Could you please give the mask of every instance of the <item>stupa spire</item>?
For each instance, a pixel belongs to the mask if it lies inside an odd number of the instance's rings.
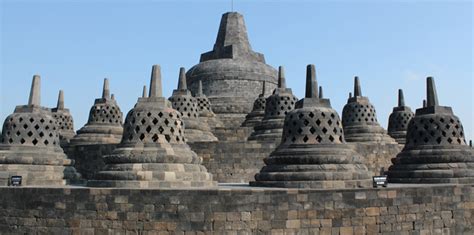
[[[61,110],[64,109],[64,94],[63,90],[60,90],[59,92],[57,104],[57,110]]]
[[[33,78],[30,93],[28,105],[31,106],[40,106],[41,101],[40,86],[41,79],[39,75],[34,75]]]
[[[266,82],[267,81],[263,81],[262,86],[262,91],[261,96],[265,96]]]
[[[398,91],[398,107],[402,107],[405,106],[405,103],[403,91],[404,90],[400,89]]]
[[[197,94],[198,96],[202,96],[203,95],[202,86],[202,80],[199,80],[198,85],[198,90]]]
[[[352,92],[349,92],[349,99],[352,98]]]
[[[427,104],[426,99],[423,99],[423,106],[421,107],[426,108],[427,106]]]
[[[323,99],[324,98],[323,95],[323,87],[321,86],[319,86],[319,99]]]
[[[145,85],[144,84],[142,94],[142,98],[147,98],[147,86]]]
[[[355,76],[354,81],[354,97],[362,96],[361,88],[360,83],[358,76]]]
[[[426,105],[427,107],[438,106],[438,99],[437,95],[436,88],[433,77],[427,77],[427,103]]]
[[[110,98],[110,95],[109,82],[107,78],[104,78],[103,90],[102,94],[102,98]]]
[[[111,100],[115,100],[115,95],[113,94],[111,94]]]
[[[186,77],[185,71],[186,72],[184,67],[180,67],[179,76],[178,86],[178,90],[187,90]]]
[[[286,83],[284,67],[283,66],[279,66],[278,75],[278,88],[286,88]]]
[[[250,47],[248,38],[247,31],[244,20],[242,15],[236,12],[230,12],[223,14],[221,20],[217,37],[216,41],[214,45],[214,50],[217,50],[226,46],[233,45],[241,45],[246,47]]]
[[[152,69],[151,78],[150,84],[149,97],[162,97],[162,90],[161,73],[161,69],[160,65],[153,65]]]
[[[319,97],[318,92],[318,85],[316,79],[316,77],[315,66],[311,64],[307,66],[306,81],[306,90],[305,97],[308,98],[317,98]]]

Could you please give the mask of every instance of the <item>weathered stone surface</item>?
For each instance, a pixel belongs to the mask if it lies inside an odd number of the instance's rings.
[[[60,145],[58,121],[53,117],[50,110],[40,106],[40,76],[34,75],[28,105],[16,106],[14,113],[8,116],[5,120],[0,141],[0,171],[5,176],[9,177],[15,175],[23,176],[23,185],[65,185],[73,180],[77,180],[80,176],[72,166],[73,162],[64,153]]]
[[[103,170],[97,173],[94,180],[87,181],[89,186],[98,187],[123,187],[146,188],[170,188],[193,187],[206,187],[215,186],[216,182],[212,180],[212,175],[208,173],[205,167],[201,165],[202,160],[189,147],[186,143],[184,126],[181,118],[183,114],[173,109],[170,102],[163,97],[159,97],[161,84],[160,66],[154,64],[152,73],[149,98],[139,98],[137,103],[133,109],[129,111],[126,118],[122,140],[118,147],[109,155],[104,156],[105,166]]]
[[[202,83],[203,82],[199,81],[199,86],[197,94],[195,96],[197,103],[198,113],[200,120],[204,121],[211,129],[211,130],[215,130],[216,128],[220,128],[225,126],[223,124],[212,110],[210,102],[206,95],[203,94],[202,89]]]
[[[255,177],[255,181],[249,183],[253,186],[286,187],[319,188],[346,188],[367,187],[371,186],[370,174],[363,162],[362,157],[345,144],[343,128],[337,112],[331,108],[330,101],[319,97],[314,65],[308,65],[307,69],[306,88],[306,97],[296,103],[296,108],[287,114],[284,122],[282,142],[272,154],[263,160],[266,165]]]
[[[252,101],[259,95],[263,80],[267,82],[269,92],[276,87],[276,70],[265,63],[263,54],[257,53],[252,50],[249,42],[243,16],[236,12],[228,12],[223,15],[221,21],[217,38],[212,51],[205,53],[201,55],[200,63],[191,68],[187,73],[187,84],[192,93],[196,95],[198,88],[198,82],[202,80],[203,92],[209,99],[212,105],[213,110],[219,118],[226,126],[233,127],[238,127],[244,121],[245,117],[252,109]]]
[[[293,189],[269,189],[242,187],[221,187],[213,189],[185,189],[181,190],[139,189],[60,188],[14,188],[0,187],[0,216],[0,234],[33,234],[37,233],[52,234],[74,233],[83,234],[275,234],[345,234],[352,231],[356,234],[472,234],[474,230],[474,189],[473,185],[448,185],[432,186],[420,185],[416,187],[340,190]]]
[[[273,94],[266,99],[265,112],[264,117],[260,123],[254,127],[254,132],[249,136],[248,140],[265,141],[273,142],[278,143],[281,141],[285,117],[290,111],[294,109],[295,104],[298,99],[292,94],[291,88],[286,88],[286,83],[285,79],[284,70],[282,66],[280,66],[278,75],[279,77],[278,87],[273,92]]]
[[[77,135],[70,141],[70,146],[78,146],[102,144],[119,144],[122,137],[123,129],[122,121],[123,119],[123,115],[116,101],[110,97],[110,92],[108,79],[104,79],[102,98],[95,99],[94,105],[90,109],[88,121],[84,127],[77,131]]]
[[[404,98],[403,94],[403,90],[399,89],[398,100],[398,106],[393,108],[393,112],[389,115],[388,130],[388,134],[393,138],[400,144],[404,145],[406,142],[406,135],[409,122],[414,115],[414,114],[408,106],[405,106]]]
[[[185,68],[180,68],[178,87],[176,90],[174,90],[172,95],[169,99],[172,105],[172,107],[182,114],[182,119],[186,127],[184,134],[187,142],[210,142],[217,141],[217,138],[213,135],[209,126],[207,122],[200,122],[203,120],[199,118],[199,110],[198,103],[195,97],[192,96],[190,91],[187,88],[186,81]]]
[[[245,117],[245,121],[243,122],[241,126],[244,127],[252,127],[252,128],[259,124],[261,122],[265,115],[266,100],[265,93],[265,82],[263,82],[262,88],[262,92],[254,102],[253,105],[252,111]]]
[[[387,135],[386,131],[382,128],[378,122],[376,115],[375,107],[372,105],[367,97],[362,96],[361,89],[358,76],[354,78],[354,96],[349,98],[347,104],[344,106],[342,116],[342,123],[344,130],[345,139],[349,142],[374,142],[395,143],[394,139]]]
[[[411,120],[408,126],[406,143],[404,148],[400,154],[392,160],[393,164],[389,169],[388,175],[391,182],[404,183],[474,183],[474,150],[468,146],[466,142],[462,125],[458,117],[453,114],[451,107],[439,106],[433,78],[427,77],[427,98],[426,107],[417,109],[415,116]]]

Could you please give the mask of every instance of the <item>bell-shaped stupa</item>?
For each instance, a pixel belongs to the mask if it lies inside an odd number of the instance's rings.
[[[171,103],[162,96],[161,71],[159,65],[154,65],[152,71],[149,95],[145,98],[139,98],[134,108],[129,111],[125,121],[122,141],[112,154],[104,156],[105,168],[96,174],[95,179],[88,182],[88,186],[103,187],[161,188],[200,187],[217,186],[216,182],[212,180],[212,176],[201,163],[202,159],[195,154],[186,143],[184,136],[185,132],[181,113],[171,107]]]
[[[388,130],[388,134],[393,138],[400,144],[406,144],[406,135],[409,121],[413,118],[414,114],[410,108],[410,107],[406,106],[404,99],[403,90],[399,88],[398,93],[398,106],[393,108],[393,112],[389,115]]]
[[[53,186],[64,185],[81,177],[74,169],[72,160],[68,159],[60,145],[60,136],[57,121],[52,115],[50,109],[40,106],[40,76],[36,75],[33,78],[28,105],[16,106],[14,113],[8,116],[4,121],[0,145],[0,172],[6,173],[10,176],[22,176],[22,185],[36,185]]]
[[[307,69],[306,88],[305,98],[296,102],[296,108],[286,115],[282,140],[277,149],[268,157],[264,159],[265,165],[255,177],[256,181],[249,183],[254,186],[311,188],[347,188],[370,187],[371,183],[370,175],[360,156],[345,142],[342,124],[336,111],[331,107],[329,99],[319,97],[314,65],[308,65]]]
[[[427,96],[426,107],[421,108],[416,110],[416,113],[409,123],[406,138],[406,143],[404,149],[394,158],[388,172],[389,182],[398,183],[474,183],[474,149],[468,146],[466,142],[463,127],[458,117],[453,114],[451,107],[439,106],[434,81],[432,77],[427,77]]]
[[[94,104],[90,109],[88,121],[84,127],[77,131],[77,135],[71,140],[71,145],[84,145],[107,144],[119,144],[122,137],[123,129],[122,123],[123,115],[115,99],[111,98],[108,79],[104,79],[102,97],[95,100]]]
[[[197,93],[199,81],[202,81],[203,88],[203,92],[209,99],[212,105],[213,110],[226,127],[233,128],[239,127],[244,120],[246,115],[252,110],[252,104],[254,100],[260,93],[260,88],[265,80],[270,91],[277,87],[277,74],[275,69],[265,63],[264,55],[253,51],[250,45],[244,20],[242,15],[236,12],[229,12],[222,15],[217,38],[212,51],[207,52],[201,55],[200,63],[196,65],[187,71],[187,83],[189,88],[193,94]]]
[[[241,126],[244,127],[254,127],[260,123],[264,117],[265,113],[266,102],[265,89],[266,82],[263,82],[262,87],[262,92],[254,102],[253,105],[252,111],[246,116],[245,120],[242,124]]]
[[[199,118],[199,112],[198,103],[195,97],[192,96],[191,92],[187,89],[185,68],[180,68],[180,70],[177,89],[173,90],[172,96],[168,99],[171,103],[173,108],[180,112],[185,126],[185,135],[186,141],[191,142],[210,142],[217,141],[217,138],[213,135],[209,126],[207,122],[201,122]]]
[[[208,126],[212,129],[214,129],[218,127],[224,127],[223,123],[219,120],[215,113],[212,110],[210,102],[206,95],[203,94],[202,89],[202,81],[199,81],[198,85],[198,91],[195,97],[197,101],[197,106],[199,118],[208,124]]]
[[[284,68],[280,65],[278,75],[278,87],[273,92],[273,94],[266,99],[265,112],[264,117],[260,123],[254,127],[254,130],[247,140],[272,141],[277,142],[281,140],[283,129],[284,120],[287,113],[294,109],[296,101],[298,100],[292,93],[291,88],[286,88],[286,81],[284,73]]]
[[[356,76],[354,80],[354,92],[353,97],[350,96],[346,105],[344,106],[342,116],[342,122],[344,130],[345,139],[349,142],[374,142],[395,143],[394,139],[387,135],[386,131],[381,127],[377,120],[375,107],[372,105],[367,97],[362,96],[361,88],[358,76]]]
[[[60,144],[63,148],[64,147],[69,144],[70,140],[75,136],[75,134],[72,115],[70,114],[69,109],[66,109],[64,103],[64,94],[63,89],[59,91],[57,106],[51,110],[52,112],[52,116],[57,120],[58,124],[58,128],[60,140]]]

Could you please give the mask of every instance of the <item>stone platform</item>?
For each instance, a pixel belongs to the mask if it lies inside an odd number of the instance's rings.
[[[474,234],[474,185],[470,185],[391,185],[387,188],[371,189],[321,190],[309,189],[253,188],[243,185],[222,185],[213,189],[115,189],[68,187],[43,188],[25,187],[0,187],[0,234]]]

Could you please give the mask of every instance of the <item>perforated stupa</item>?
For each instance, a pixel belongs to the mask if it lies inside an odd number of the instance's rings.
[[[406,106],[404,99],[403,90],[399,88],[398,93],[398,106],[393,108],[393,110],[389,117],[388,128],[388,134],[393,138],[400,144],[406,144],[406,135],[409,121],[413,118],[414,114],[410,108],[410,107]]]
[[[284,68],[280,65],[278,74],[279,78],[278,83],[278,87],[273,92],[273,94],[266,99],[265,112],[264,117],[260,123],[254,127],[254,130],[248,140],[271,141],[277,142],[281,140],[283,129],[284,120],[287,113],[294,109],[295,104],[298,99],[292,94],[291,88],[286,88],[286,82],[284,72]]]
[[[353,97],[350,96],[346,105],[344,106],[342,116],[342,122],[344,130],[345,139],[349,142],[373,142],[396,143],[394,139],[387,135],[386,131],[379,124],[377,119],[375,107],[372,105],[367,97],[362,96],[359,78],[355,76],[354,83],[354,92]]]
[[[190,149],[185,140],[185,132],[181,113],[171,107],[171,103],[162,96],[161,73],[159,65],[154,65],[152,71],[149,94],[148,98],[139,98],[134,108],[129,111],[125,120],[123,137],[119,146],[109,155],[104,156],[105,168],[96,174],[96,179],[88,182],[88,186],[105,187],[161,188],[194,187],[216,186],[216,182],[212,180],[212,176],[201,163],[202,159]]]
[[[266,102],[265,89],[265,82],[263,82],[262,87],[262,92],[254,102],[253,105],[252,111],[246,116],[245,120],[242,124],[243,127],[254,127],[260,123],[264,117],[265,113]]]
[[[57,120],[52,115],[49,109],[44,107],[40,106],[40,76],[36,75],[33,78],[28,105],[16,106],[14,113],[8,116],[4,121],[0,145],[0,172],[8,174],[10,176],[22,176],[22,185],[64,185],[80,177],[72,166],[73,162],[64,153],[60,145],[60,137]]]
[[[307,69],[306,88],[305,98],[296,102],[296,108],[286,115],[281,143],[275,151],[268,157],[264,159],[265,165],[255,177],[255,181],[250,184],[256,186],[283,187],[314,188],[348,188],[367,187],[371,185],[371,180],[367,168],[362,162],[362,158],[347,145],[345,141],[342,125],[337,112],[331,108],[329,99],[319,98],[314,65],[308,65]]]
[[[104,144],[115,144],[120,143],[123,131],[123,126],[122,122],[123,118],[123,114],[120,109],[115,99],[111,98],[108,79],[104,79],[102,97],[95,100],[94,104],[90,109],[88,121],[84,127],[77,131],[77,135],[71,140],[71,145],[81,145]]]
[[[212,129],[214,129],[218,127],[224,127],[223,123],[219,120],[215,113],[212,110],[210,102],[206,95],[203,94],[202,89],[202,81],[199,81],[198,91],[195,97],[197,101],[197,106],[199,118],[208,124],[208,126]]]
[[[66,146],[75,135],[75,134],[72,115],[70,114],[69,109],[65,108],[64,103],[64,94],[63,89],[59,91],[57,106],[50,111],[52,111],[52,115],[57,121],[60,140],[60,144],[62,147]]]
[[[187,83],[189,88],[193,94],[197,93],[199,81],[202,81],[203,89],[203,93],[209,98],[214,112],[227,127],[239,127],[244,120],[246,115],[252,110],[252,104],[254,100],[260,93],[263,81],[265,81],[270,92],[277,86],[277,73],[275,69],[265,63],[265,59],[263,54],[253,51],[250,45],[244,20],[242,15],[236,12],[229,12],[222,15],[217,37],[212,51],[201,54],[200,63],[194,66],[187,71]]]
[[[180,112],[182,115],[182,119],[185,125],[185,137],[188,142],[208,142],[217,141],[217,138],[213,135],[209,126],[207,122],[201,122],[199,118],[199,110],[198,103],[196,98],[192,96],[191,92],[187,89],[185,69],[180,67],[179,80],[177,89],[173,90],[172,96],[168,99],[171,103],[173,108]]]
[[[433,78],[427,77],[427,96],[426,107],[421,108],[416,110],[416,113],[409,123],[407,133],[406,143],[404,149],[392,160],[393,164],[388,170],[389,181],[395,183],[474,183],[474,149],[467,145],[462,124],[458,117],[453,114],[451,107],[441,106],[439,105],[435,86]]]

